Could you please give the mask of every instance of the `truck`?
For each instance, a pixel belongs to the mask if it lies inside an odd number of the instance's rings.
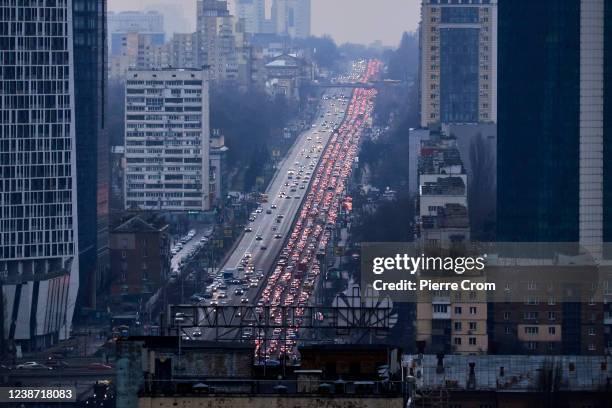
[[[236,278],[237,274],[237,269],[233,268],[228,268],[223,271],[223,280],[227,282],[228,281],[230,281]]]

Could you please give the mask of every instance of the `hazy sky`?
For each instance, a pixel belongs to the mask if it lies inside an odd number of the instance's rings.
[[[389,45],[396,45],[399,41],[403,31],[412,31],[417,28],[420,12],[420,0],[312,0],[312,31],[314,35],[330,34],[339,44],[347,41],[367,44],[375,40],[380,40]],[[195,6],[196,0],[108,0],[108,10],[115,11],[153,9],[161,11],[166,15],[166,30],[170,33],[175,31],[184,32],[194,31],[195,25]]]

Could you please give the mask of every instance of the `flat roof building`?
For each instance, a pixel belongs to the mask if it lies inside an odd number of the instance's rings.
[[[125,209],[137,208],[143,210],[178,211],[206,211],[210,209],[209,180],[209,152],[210,146],[208,73],[206,69],[169,69],[165,70],[130,71],[126,85],[125,166]]]

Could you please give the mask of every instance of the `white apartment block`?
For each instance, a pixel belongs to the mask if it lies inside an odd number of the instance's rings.
[[[421,127],[425,127],[434,123],[462,123],[497,122],[497,0],[422,0],[421,14],[420,75]]]
[[[206,211],[210,209],[209,141],[210,137],[209,120],[209,90],[207,70],[193,69],[163,69],[165,70],[129,71],[126,85],[125,148],[126,167],[125,174],[125,209],[136,208],[146,210],[171,211]]]
[[[0,151],[0,275],[3,307],[2,334],[8,345],[15,345],[24,351],[45,348],[69,336],[79,285],[77,238],[78,234],[76,180],[73,41],[72,36],[72,0],[59,0],[55,2],[1,2],[0,7],[0,25],[2,32],[0,39]]]

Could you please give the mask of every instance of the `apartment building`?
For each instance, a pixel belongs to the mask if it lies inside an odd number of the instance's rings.
[[[130,299],[136,303],[140,301],[146,302],[149,297],[155,293],[168,278],[170,274],[170,236],[168,230],[168,224],[160,219],[142,216],[134,216],[114,228],[110,234],[110,244],[111,272],[113,276],[113,283],[111,289],[112,300],[119,303],[124,299]]]
[[[110,35],[110,50],[111,55],[116,55],[121,52],[123,45],[123,37],[129,33],[135,33],[146,34],[151,38],[153,45],[162,45],[165,41],[164,21],[163,14],[155,11],[142,12],[138,11],[126,11],[116,13],[111,11],[107,13],[108,23],[108,31]]]
[[[421,60],[420,73],[421,125],[424,128],[433,123],[472,123],[497,121],[497,0],[463,0],[459,1],[435,0],[422,0],[421,6],[420,47]]]
[[[197,16],[196,29],[199,46],[199,66],[210,66],[210,81],[229,81],[236,80],[238,73],[236,49],[236,41],[234,37],[235,22],[233,16],[229,12],[227,1],[223,0],[198,0],[197,5]]]
[[[125,209],[132,209],[170,211],[206,211],[210,209],[209,140],[209,96],[207,70],[187,69],[163,69],[165,70],[130,71],[126,85],[125,156],[126,163],[125,176]]]
[[[419,240],[423,246],[448,249],[454,244],[470,241],[468,209],[468,179],[457,146],[455,137],[446,136],[443,132],[431,132],[427,139],[421,141],[420,152],[418,159],[418,188],[416,233]]]
[[[417,243],[424,253],[449,256],[455,255],[454,251],[467,251],[470,243],[470,227],[468,209],[468,178],[457,145],[457,140],[438,130],[431,129],[426,135],[412,131],[412,136],[420,139],[420,146],[417,169],[418,173],[418,188],[416,226],[415,233]],[[487,320],[487,303],[486,292],[470,291],[438,291],[434,293],[423,291],[418,293],[416,309],[416,339],[427,352],[438,352],[460,354],[485,354],[488,349]],[[464,274],[461,279],[468,275],[472,282],[487,282],[482,272]],[[419,277],[430,279],[441,278],[439,271],[421,271]]]

